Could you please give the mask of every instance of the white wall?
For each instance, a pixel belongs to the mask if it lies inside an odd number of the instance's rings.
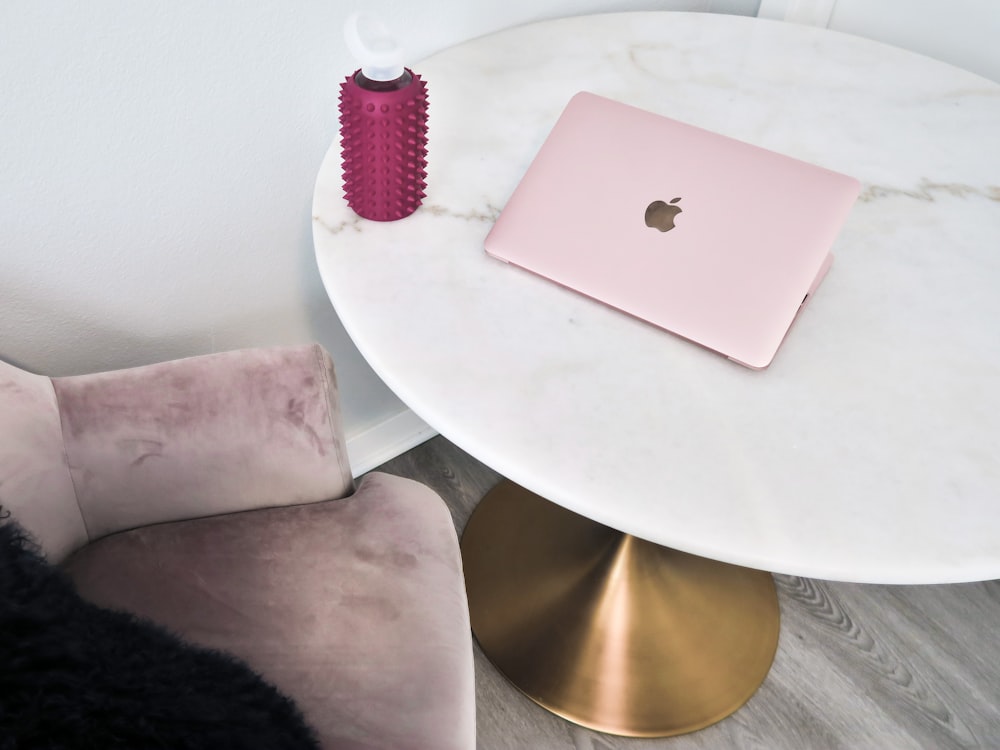
[[[231,348],[317,340],[332,352],[338,365],[349,438],[406,411],[365,364],[344,333],[321,286],[312,255],[310,205],[313,182],[324,152],[337,137],[336,86],[354,68],[341,41],[341,24],[355,6],[330,0],[210,0],[91,0],[0,3],[0,358],[34,371],[57,375],[116,368]],[[365,4],[398,32],[415,60],[466,39],[534,19],[612,10],[683,9],[755,13],[758,0],[542,0],[397,2],[373,0]]]

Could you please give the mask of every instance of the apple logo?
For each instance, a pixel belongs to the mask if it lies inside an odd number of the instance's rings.
[[[676,204],[682,199],[678,197],[671,200],[669,204],[661,200],[657,200],[650,203],[645,212],[645,223],[647,227],[655,228],[662,232],[668,231],[674,228],[674,223],[675,217],[683,210]]]

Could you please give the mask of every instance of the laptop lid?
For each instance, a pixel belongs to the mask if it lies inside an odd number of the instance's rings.
[[[718,352],[747,367],[768,367],[797,313],[829,267],[831,247],[861,189],[856,179],[584,91],[572,98],[501,213],[484,244],[491,256],[521,267]]]

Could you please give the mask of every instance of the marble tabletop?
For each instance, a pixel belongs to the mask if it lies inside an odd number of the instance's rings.
[[[892,583],[952,582],[1000,577],[1000,147],[1000,86],[963,70],[875,42],[811,27],[720,14],[638,13],[571,18],[515,28],[443,51],[413,66],[428,82],[430,106],[428,188],[425,204],[408,219],[383,225],[355,217],[342,198],[338,143],[332,144],[317,179],[313,208],[316,257],[328,295],[358,348],[390,388],[433,428],[502,474],[560,505],[630,534],[706,557],[771,571],[838,580]],[[602,94],[857,177],[864,187],[834,250],[834,266],[767,370],[756,372],[485,255],[482,240],[565,104],[580,89]]]

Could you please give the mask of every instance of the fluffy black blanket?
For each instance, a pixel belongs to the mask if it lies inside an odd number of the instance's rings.
[[[126,613],[103,609],[81,599],[67,575],[47,563],[17,523],[0,518],[0,750],[125,749],[300,750],[319,746],[293,703],[237,659],[225,654],[189,645],[155,624]]]

